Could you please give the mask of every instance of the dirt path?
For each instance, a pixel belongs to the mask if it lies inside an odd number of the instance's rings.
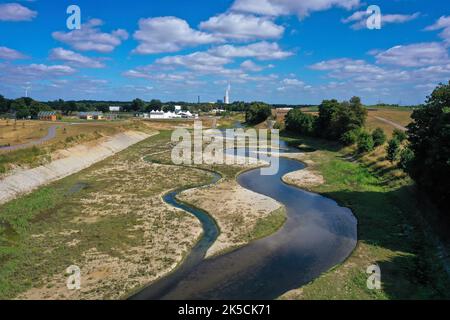
[[[0,147],[0,151],[13,151],[30,147],[42,144],[56,137],[56,129],[59,127],[55,125],[49,128],[46,136],[37,140],[31,141],[24,144],[9,146],[4,147]]]
[[[407,131],[407,128],[399,124],[384,118],[376,116],[374,116],[374,118],[390,125],[391,125],[397,129],[404,131]]]
[[[28,193],[41,186],[73,174],[89,167],[94,164],[111,156],[151,136],[142,132],[130,131],[115,135],[93,146],[89,145],[80,145],[60,152],[64,157],[54,161],[46,165],[31,169],[26,169],[18,170],[0,180],[0,204],[7,202],[23,194]]]

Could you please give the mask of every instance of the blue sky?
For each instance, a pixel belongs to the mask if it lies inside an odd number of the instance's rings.
[[[365,2],[358,0],[154,0],[100,0],[58,1],[42,0],[14,1],[0,1],[0,94],[12,98],[24,96],[24,87],[31,87],[31,97],[42,100],[65,99],[129,100],[138,97],[146,100],[150,99],[196,101],[199,94],[203,101],[215,101],[222,98],[228,82],[232,87],[232,100],[262,100],[272,103],[313,104],[329,98],[348,99],[354,95],[361,96],[366,103],[382,102],[408,104],[422,103],[435,85],[450,80],[450,2],[437,0],[390,0]],[[382,29],[370,31],[366,26],[368,5],[379,5],[382,13]],[[66,8],[72,4],[80,6],[82,25],[81,30],[68,30]]]

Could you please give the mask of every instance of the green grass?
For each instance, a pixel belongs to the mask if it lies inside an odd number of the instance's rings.
[[[286,221],[287,217],[286,209],[283,207],[271,213],[269,216],[259,220],[252,231],[249,236],[249,240],[253,240],[252,241],[266,237],[275,233],[282,228]]]
[[[335,200],[343,206],[350,208],[358,219],[358,246],[346,262],[323,275],[292,295],[297,299],[433,299],[450,298],[450,282],[438,254],[435,244],[429,236],[429,231],[422,223],[423,213],[420,209],[421,196],[411,185],[411,180],[403,179],[400,184],[394,177],[391,181],[384,175],[377,175],[370,167],[363,163],[346,161],[346,157],[335,145],[313,139],[301,139],[301,143],[319,150],[308,157],[315,162],[314,168],[324,176],[326,184],[311,189]],[[382,272],[382,290],[368,290],[366,284],[367,279],[366,268],[373,264],[379,264]]]
[[[6,153],[0,154],[0,174],[6,172],[12,164],[17,165],[23,165],[36,166],[42,163],[44,155],[45,157],[46,152],[42,149],[35,146],[30,148],[13,151]]]

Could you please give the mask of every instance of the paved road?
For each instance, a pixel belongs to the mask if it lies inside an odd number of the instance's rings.
[[[0,147],[0,151],[13,151],[21,149],[24,149],[33,146],[39,145],[44,143],[56,137],[56,129],[59,127],[55,125],[49,128],[46,136],[37,140],[31,141],[27,143],[18,145],[2,147]]]
[[[394,122],[381,117],[375,116],[374,118],[390,125],[391,125],[397,129],[404,131],[407,131],[407,128],[399,124]]]

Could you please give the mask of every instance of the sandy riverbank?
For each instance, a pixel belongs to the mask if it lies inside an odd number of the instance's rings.
[[[206,188],[191,189],[180,194],[178,198],[199,208],[206,211],[216,220],[221,232],[218,238],[212,247],[208,250],[207,257],[211,257],[219,254],[247,244],[254,239],[253,233],[259,221],[267,218],[276,211],[281,209],[282,205],[276,201],[267,197],[253,192],[243,188],[234,180],[225,180],[213,186]]]

